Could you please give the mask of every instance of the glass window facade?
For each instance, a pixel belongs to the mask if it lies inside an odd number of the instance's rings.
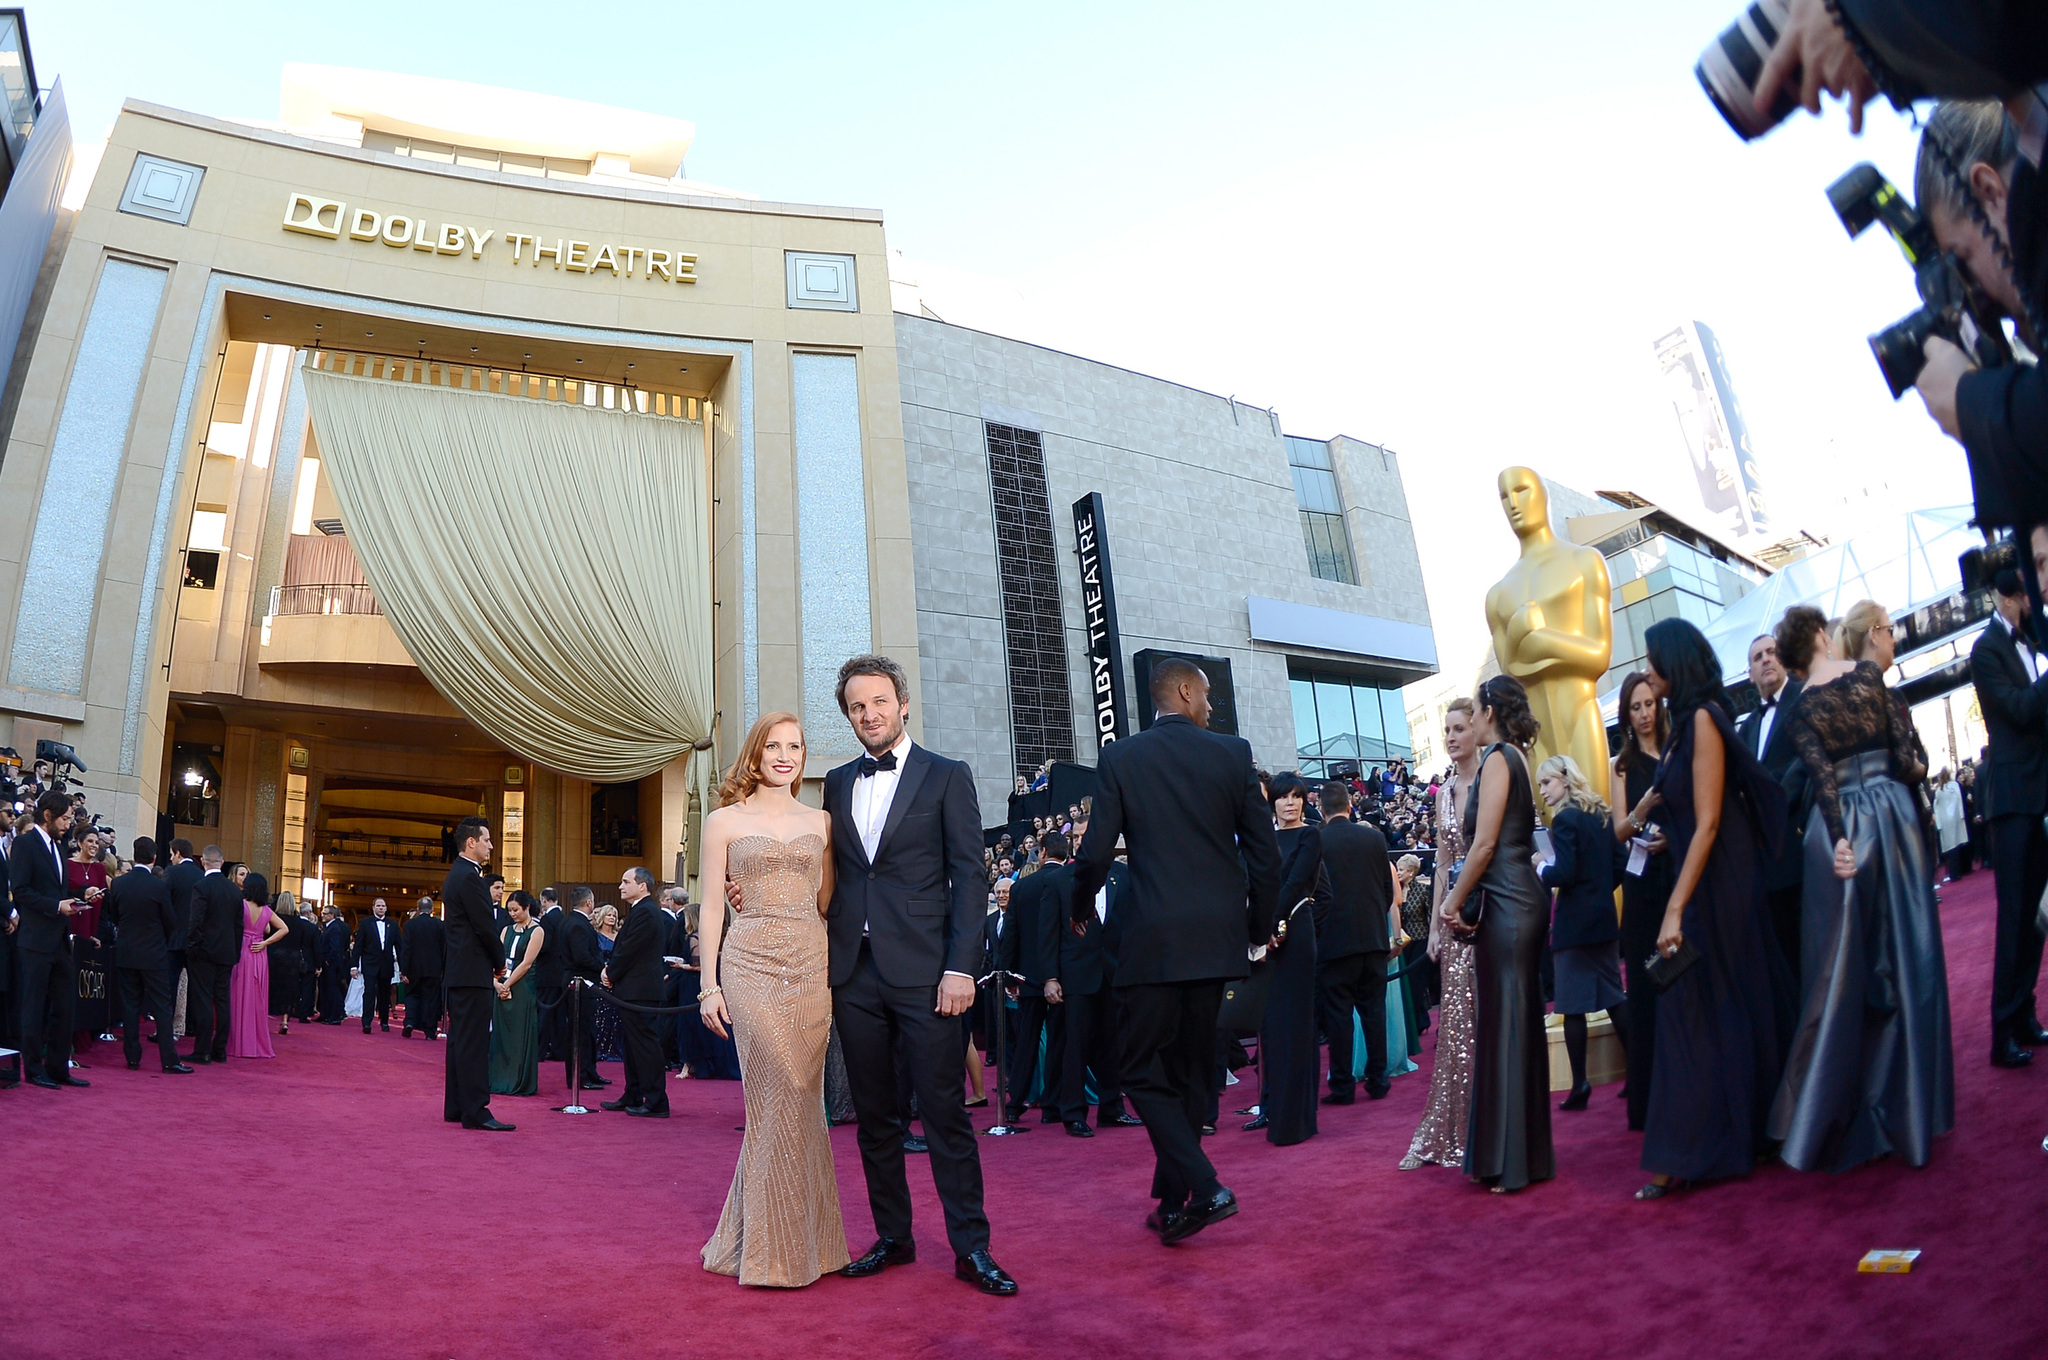
[[[1746,562],[1720,559],[1686,541],[1663,533],[1643,535],[1638,524],[1629,533],[1599,544],[1610,574],[1613,644],[1610,667],[1597,687],[1602,696],[1614,690],[1629,671],[1641,669],[1645,663],[1644,635],[1652,624],[1673,617],[1684,618],[1702,628],[1763,581],[1763,573]]]
[[[1412,749],[1401,691],[1346,677],[1290,667],[1290,682],[1296,726],[1298,770],[1306,777],[1329,777],[1339,765],[1357,765],[1361,770],[1394,757],[1412,759]]]
[[[1357,584],[1357,575],[1343,516],[1343,509],[1326,443],[1288,435],[1286,442],[1308,558],[1313,576],[1349,584]]]

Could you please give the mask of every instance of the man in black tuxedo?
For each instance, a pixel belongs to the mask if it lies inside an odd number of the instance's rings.
[[[415,906],[412,916],[401,931],[401,976],[406,988],[405,1015],[401,1038],[409,1038],[414,1029],[420,1029],[429,1040],[438,1039],[442,1013],[442,982],[445,970],[446,940],[444,925],[432,913],[432,898],[422,897]]]
[[[1787,720],[1803,689],[1805,679],[1787,674],[1779,657],[1774,635],[1764,634],[1752,640],[1748,654],[1749,675],[1759,695],[1760,707],[1743,718],[1737,732],[1771,777],[1786,788],[1790,823],[1781,841],[1779,854],[1765,872],[1766,902],[1776,938],[1795,977],[1802,967],[1801,944],[1805,825],[1810,806],[1808,769],[1793,745]]]
[[[998,1296],[1013,1295],[1018,1287],[991,1256],[976,1135],[960,1094],[967,1036],[958,1018],[973,1004],[986,895],[978,801],[970,768],[912,743],[904,728],[909,702],[907,676],[890,658],[868,655],[851,659],[840,668],[835,697],[867,754],[827,773],[822,804],[832,820],[836,886],[827,914],[833,1005],[858,1120],[858,1141],[878,1240],[842,1272],[858,1279],[915,1259],[911,1202],[904,1165],[906,1119],[897,1088],[897,1056],[908,1066],[958,1277]]]
[[[457,825],[454,835],[457,856],[442,884],[441,897],[446,914],[444,979],[448,1019],[444,1091],[444,1120],[473,1130],[510,1131],[516,1126],[495,1119],[490,1112],[489,1045],[495,982],[506,976],[505,951],[492,917],[490,897],[482,875],[493,847],[488,825],[482,817],[468,817]]]
[[[67,888],[60,843],[71,825],[73,803],[66,794],[53,790],[44,793],[35,806],[35,825],[17,835],[8,859],[11,902],[19,918],[16,942],[22,1066],[31,1084],[51,1089],[90,1085],[69,1072],[77,978],[70,945],[70,919],[81,907]]]
[[[678,885],[662,889],[658,896],[665,919],[666,933],[662,952],[665,958],[663,988],[661,1005],[666,1009],[681,1005],[682,965],[665,962],[667,957],[688,958],[687,931],[683,913],[688,904],[687,889]],[[655,1016],[657,1034],[667,1072],[677,1072],[683,1068],[678,1030],[681,1021],[695,1017],[685,1014]]]
[[[343,1023],[346,999],[346,985],[349,966],[350,934],[336,907],[330,904],[323,908],[323,923],[319,937],[318,1023],[337,1026]]]
[[[224,856],[219,846],[208,845],[202,852],[203,875],[194,889],[187,955],[189,1023],[188,1030],[193,1046],[189,1061],[197,1065],[225,1062],[230,1022],[230,977],[241,947],[241,890],[222,871]]]
[[[540,1062],[554,1061],[562,1057],[562,1038],[566,1023],[566,1006],[560,1004],[568,976],[565,964],[567,921],[554,888],[548,887],[541,890],[541,907],[538,922],[543,931],[543,945],[532,970],[539,1009],[538,1040]]]
[[[2048,660],[2026,624],[2027,600],[2017,571],[2000,571],[1995,584],[1996,615],[1982,632],[1971,653],[1972,676],[1989,739],[1989,760],[1977,781],[1990,836],[1990,854],[1996,882],[1997,917],[1992,988],[1992,1064],[2015,1068],[2031,1061],[2033,1046],[2048,1043],[2036,1010],[2035,991],[2043,953],[2043,936],[2036,918],[2048,880],[2048,834],[2043,834],[2043,811],[2048,808]]]
[[[141,1021],[145,1008],[156,1027],[156,1040],[164,1073],[186,1074],[195,1070],[181,1061],[173,1034],[168,942],[175,930],[175,914],[168,886],[148,869],[157,852],[153,839],[142,837],[135,840],[133,868],[110,883],[104,901],[103,916],[114,928],[116,937],[114,963],[125,1026],[123,1040],[124,1056],[131,1071],[141,1065]]]
[[[1065,1016],[1065,1047],[1057,1094],[1059,1117],[1071,1137],[1094,1136],[1087,1123],[1089,1080],[1095,1085],[1098,1128],[1139,1126],[1143,1122],[1125,1112],[1119,1070],[1120,1029],[1114,993],[1118,919],[1115,913],[1125,885],[1125,865],[1112,863],[1108,879],[1089,904],[1073,901],[1073,866],[1065,862],[1032,876],[1058,875],[1050,885],[1052,907],[1040,928],[1040,951],[1057,958],[1056,973],[1048,985],[1047,996]],[[1044,840],[1046,862],[1069,859],[1069,839],[1055,831]],[[1075,825],[1075,838],[1085,838],[1086,820]]]
[[[566,1001],[561,1008],[565,1017],[563,1057],[565,1064],[565,1085],[597,1090],[611,1084],[598,1073],[594,1029],[596,994],[593,988],[600,978],[604,963],[598,934],[591,920],[595,910],[594,892],[581,884],[571,890],[571,910],[565,914],[564,989],[573,982],[578,990],[573,1003]],[[566,1019],[572,1004],[575,1011],[575,1034],[567,1033]],[[576,1073],[580,1065],[580,1084]]]
[[[1000,1054],[1001,1070],[1006,1078],[1015,1060],[1014,1027],[1007,1004],[1009,982],[1000,976],[991,976],[988,985],[978,987],[976,1004],[983,1009],[983,1042],[991,1049],[998,1044],[1004,1045]],[[997,881],[988,896],[995,909],[985,915],[982,928],[983,940],[979,977],[1004,969],[1008,951],[1015,943],[1005,939],[1012,927],[1009,918],[1011,882],[1006,879]],[[992,1108],[1002,1109],[1002,1092],[996,1091],[992,1098]]]
[[[16,1049],[16,1057],[6,1060],[7,1066],[0,1069],[0,1089],[10,1089],[19,1084],[21,1065],[19,1053],[16,941],[20,918],[12,903],[8,849],[13,838],[16,816],[12,803],[0,803],[0,1047]]]
[[[183,837],[170,841],[170,865],[163,878],[170,895],[175,927],[167,943],[167,969],[175,1004],[181,976],[186,972],[186,953],[189,943],[194,891],[204,873],[191,842]],[[181,1036],[189,1030],[189,999],[186,1011],[174,1018],[174,1033]]]
[[[394,979],[399,975],[400,936],[396,923],[387,919],[388,905],[380,896],[372,902],[372,915],[359,923],[354,940],[351,963],[352,975],[362,978],[364,989],[361,1018],[363,1033],[370,1034],[373,1012],[383,1032],[388,1032]]]
[[[1071,881],[1071,870],[1053,879],[1046,876],[1067,858],[1064,841],[1054,859],[1048,837],[1041,869],[1011,882],[1009,920],[1013,928],[998,959],[1002,969],[1022,977],[1009,980],[1017,989],[1017,1047],[1015,1068],[1007,1073],[1010,1084],[1005,1106],[1005,1124],[1016,1125],[1023,1115],[1026,1098],[1037,1076],[1042,1034],[1044,1039],[1044,1077],[1042,1083],[1042,1123],[1060,1122],[1061,1094],[1068,1044],[1066,1008],[1052,998],[1058,994],[1059,953],[1058,938],[1069,902],[1059,889]]]
[[[1325,822],[1320,832],[1323,860],[1330,884],[1329,902],[1321,903],[1315,924],[1317,953],[1316,996],[1319,1022],[1328,1040],[1330,1075],[1325,1105],[1347,1105],[1355,1102],[1354,1056],[1352,1016],[1355,1010],[1363,1027],[1367,1053],[1365,1087],[1369,1099],[1387,1095],[1386,998],[1388,965],[1392,944],[1389,915],[1399,889],[1382,832],[1350,819],[1350,788],[1339,780],[1323,784],[1321,799]]]
[[[489,891],[494,921],[500,938],[512,925],[511,916],[505,904],[507,890],[504,877],[494,873],[485,875],[485,882]]]
[[[1074,910],[1088,909],[1107,876],[1120,837],[1127,846],[1131,883],[1119,906],[1120,930],[1116,995],[1123,1009],[1122,1078],[1126,1095],[1144,1121],[1155,1150],[1154,1194],[1162,1242],[1173,1243],[1237,1212],[1238,1205],[1200,1146],[1213,1077],[1217,1020],[1226,981],[1248,976],[1247,946],[1272,943],[1281,863],[1270,810],[1260,791],[1248,742],[1205,730],[1211,712],[1208,677],[1190,661],[1169,657],[1152,669],[1151,695],[1158,717],[1151,728],[1102,749],[1088,832],[1075,865]]]
[[[634,866],[621,877],[620,896],[628,911],[600,980],[621,1001],[660,1007],[668,970],[663,957],[667,947],[670,923],[654,896],[652,875],[644,867]],[[619,1006],[626,1088],[618,1100],[601,1102],[601,1108],[643,1117],[668,1118],[669,1110],[662,1053],[653,1015]]]

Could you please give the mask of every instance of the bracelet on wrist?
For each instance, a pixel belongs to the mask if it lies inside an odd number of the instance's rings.
[[[722,994],[722,986],[714,986],[706,988],[700,988],[700,997],[709,995]]]

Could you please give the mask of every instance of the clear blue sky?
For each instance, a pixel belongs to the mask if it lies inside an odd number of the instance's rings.
[[[1859,158],[1909,180],[1912,136],[1888,111],[1858,143],[1837,111],[1742,147],[1700,96],[1689,67],[1740,0],[1587,0],[1572,4],[725,4],[184,4],[71,0],[27,6],[40,75],[63,77],[80,137],[98,137],[127,96],[231,118],[275,119],[280,66],[291,59],[370,67],[529,89],[677,115],[698,124],[688,175],[774,198],[883,208],[890,242],[914,259],[996,278],[1028,301],[1034,339],[1278,409],[1292,432],[1382,439],[1401,452],[1445,662],[1462,668],[1479,634],[1477,594],[1514,551],[1491,491],[1499,467],[1521,461],[1584,488],[1627,486],[1653,494],[1683,455],[1650,358],[1650,340],[1687,316],[1713,324],[1728,351],[1783,529],[1841,533],[1867,515],[1968,498],[1961,458],[1911,399],[1892,406],[1862,338],[1915,305],[1908,273],[1884,241],[1846,241],[1821,196],[1826,182]]]

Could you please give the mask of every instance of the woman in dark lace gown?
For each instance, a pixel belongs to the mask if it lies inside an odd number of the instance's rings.
[[[1641,1164],[1653,1177],[1636,1198],[1659,1199],[1676,1184],[1746,1175],[1767,1145],[1766,1128],[1791,1029],[1792,983],[1769,923],[1763,876],[1786,818],[1784,794],[1735,733],[1717,659],[1700,630],[1680,618],[1654,624],[1645,634],[1650,689],[1668,701],[1672,738],[1657,781],[1671,853],[1679,864],[1657,940],[1657,951],[1669,957],[1690,941],[1700,956],[1657,998],[1655,1075],[1650,1088]]]
[[[1510,676],[1497,676],[1482,683],[1477,698],[1473,735],[1486,748],[1463,821],[1469,848],[1457,883],[1446,896],[1441,913],[1448,927],[1473,937],[1475,969],[1475,1041],[1471,1104],[1464,1164],[1466,1174],[1505,1194],[1555,1175],[1550,1119],[1548,1049],[1538,968],[1551,905],[1533,867],[1534,798],[1524,751],[1541,729],[1529,710],[1524,686]],[[1466,900],[1483,891],[1484,909],[1475,934],[1459,917]]]
[[[1287,933],[1268,963],[1273,973],[1260,1034],[1259,1064],[1261,1079],[1260,1113],[1246,1128],[1264,1128],[1269,1142],[1282,1147],[1301,1142],[1317,1134],[1318,1057],[1315,985],[1317,966],[1315,905],[1287,915],[1304,898],[1317,899],[1326,908],[1330,891],[1321,858],[1320,832],[1304,823],[1307,786],[1297,775],[1283,772],[1269,783],[1269,801],[1275,812],[1282,867],[1280,910]]]
[[[1883,682],[1880,664],[1873,657],[1823,681],[1810,680],[1789,717],[1788,734],[1812,776],[1816,799],[1805,836],[1800,1019],[1772,1116],[1770,1135],[1783,1141],[1781,1158],[1794,1168],[1839,1171],[1892,1152],[1916,1168],[1928,1162],[1933,1138],[1954,1126],[1954,1080],[1945,962],[1931,870],[1911,789],[1926,773],[1917,737]],[[1845,632],[1891,627],[1880,606],[1859,604],[1845,617]],[[1868,656],[1853,636],[1844,650]]]
[[[1625,1096],[1629,1130],[1644,1130],[1654,1067],[1657,991],[1645,973],[1646,961],[1653,956],[1672,885],[1673,867],[1652,790],[1668,736],[1664,708],[1641,671],[1628,673],[1619,688],[1619,706],[1626,732],[1612,771],[1616,838],[1642,842],[1641,873],[1624,873],[1622,880],[1621,950],[1630,1041],[1626,1050]],[[1631,843],[1627,863],[1635,863],[1636,846]]]

